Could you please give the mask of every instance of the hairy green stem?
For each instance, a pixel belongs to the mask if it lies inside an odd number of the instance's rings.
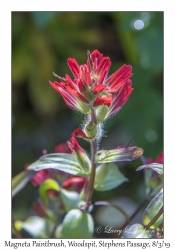
[[[95,139],[91,141],[91,172],[88,185],[87,190],[87,195],[86,199],[87,207],[88,209],[88,205],[91,201],[94,189],[94,185],[96,169],[95,156],[97,152],[97,140]],[[96,117],[93,109],[92,108],[91,115],[91,120],[95,125],[96,123]]]
[[[97,144],[96,140],[95,140],[91,142],[91,150],[92,154],[91,159],[91,173],[88,185],[87,196],[86,201],[88,204],[91,200],[94,189],[94,184],[96,169],[95,159],[95,155],[97,151],[96,148],[97,148]]]

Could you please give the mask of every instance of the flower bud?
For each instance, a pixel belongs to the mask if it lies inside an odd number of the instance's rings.
[[[97,131],[96,124],[94,122],[90,121],[89,124],[88,123],[85,127],[85,132],[88,137],[95,137],[97,133]]]
[[[107,105],[101,105],[97,107],[96,112],[96,118],[98,123],[101,123],[105,120],[107,112],[108,112],[109,108]]]
[[[72,136],[71,141],[73,142],[68,142],[68,145],[69,147],[72,151],[74,155],[77,159],[80,165],[83,169],[85,172],[89,172],[90,166],[90,161],[84,149],[80,146],[74,136],[73,138]]]

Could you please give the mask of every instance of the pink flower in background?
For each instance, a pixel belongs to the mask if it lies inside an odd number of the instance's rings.
[[[147,164],[150,164],[154,162],[155,163],[163,164],[164,160],[164,155],[162,151],[155,159],[154,161],[153,158],[147,158],[146,161]]]
[[[87,178],[77,177],[76,177],[70,174],[62,172],[62,171],[50,169],[46,169],[44,170],[38,171],[35,175],[31,180],[31,183],[36,187],[40,185],[46,180],[52,178],[54,177],[52,176],[59,177],[57,176],[61,177],[62,183],[62,187],[68,190],[73,190],[79,192],[80,192],[84,185],[85,185],[86,179]],[[73,138],[73,142],[74,144],[69,143],[70,149],[67,144],[68,143],[61,143],[54,147],[54,153],[69,153],[69,155],[73,151],[78,154],[79,154],[79,151],[81,148],[75,138]],[[50,196],[54,197],[52,198],[57,197],[54,192],[53,190],[49,190],[48,192]],[[24,168],[26,169],[27,168],[29,164],[26,164]],[[82,149],[84,153],[85,155],[85,151]]]
[[[70,148],[68,147],[67,143],[62,143],[58,144],[56,147],[55,145],[54,152],[55,153],[66,153],[70,154],[71,152]]]
[[[63,182],[62,186],[64,189],[71,190],[73,188],[75,191],[80,192],[84,186],[86,181],[86,178],[78,177],[74,177],[72,178],[71,178]]]

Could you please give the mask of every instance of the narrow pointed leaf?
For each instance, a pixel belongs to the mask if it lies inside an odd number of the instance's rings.
[[[71,210],[71,209],[78,208],[78,205],[80,201],[80,197],[78,193],[74,191],[68,191],[62,188],[60,192],[63,204],[64,204],[66,211],[67,212]]]
[[[14,197],[19,191],[25,187],[25,186],[36,173],[36,172],[32,170],[28,171],[26,170],[24,171],[23,171],[17,175],[12,179],[12,197]]]
[[[90,173],[89,171],[85,171],[80,165],[77,160],[72,154],[56,153],[54,154],[48,154],[43,156],[38,160],[29,166],[27,169],[32,170],[38,171],[40,170],[52,168],[50,169],[56,169],[70,174],[84,177],[88,177]]]
[[[158,174],[161,180],[162,178],[163,180],[163,164],[156,163],[153,163],[149,164],[143,165],[138,168],[137,169],[136,171],[142,170],[143,169],[150,168],[158,173]]]
[[[122,238],[151,238],[151,234],[150,230],[145,230],[143,226],[140,224],[134,224],[134,225],[126,227],[123,235]]]
[[[100,191],[105,191],[113,189],[117,187],[123,183],[123,182],[128,180],[127,179],[119,170],[118,167],[114,164],[103,164],[99,166],[96,171],[96,174],[94,186],[95,190]]]
[[[149,204],[147,208],[145,210],[143,214],[143,223],[144,225],[148,225],[157,214],[158,213],[161,208],[162,210],[163,204],[163,189],[161,189],[161,190],[152,200]],[[163,213],[150,228],[153,229],[157,228],[162,222],[163,220]]]
[[[39,192],[40,196],[42,199],[45,205],[48,206],[49,204],[49,197],[48,190],[60,191],[60,188],[58,184],[55,180],[51,179],[48,179],[44,181],[39,187]]]
[[[136,147],[129,147],[127,148],[122,148],[110,150],[101,150],[97,152],[95,159],[96,163],[106,163],[110,162],[125,161],[130,161],[138,159],[143,153],[143,149]]]

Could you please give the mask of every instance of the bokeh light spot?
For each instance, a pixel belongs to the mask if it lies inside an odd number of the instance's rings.
[[[144,25],[144,22],[141,20],[136,20],[134,23],[134,28],[138,30],[139,30],[143,29]]]
[[[147,141],[152,143],[156,141],[158,136],[157,137],[157,132],[153,130],[148,130],[145,135],[145,136],[147,140]]]

